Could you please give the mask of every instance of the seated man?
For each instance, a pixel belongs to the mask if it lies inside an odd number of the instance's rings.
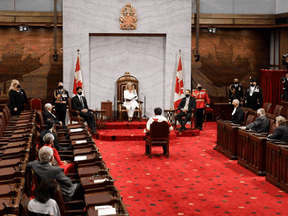
[[[179,129],[179,132],[187,129],[185,126],[187,122],[190,118],[192,114],[192,109],[195,109],[196,107],[196,102],[194,97],[191,97],[191,91],[188,89],[186,89],[185,92],[185,97],[183,98],[178,106],[178,108],[180,111],[176,116],[178,121],[181,126]],[[182,122],[182,117],[185,116],[185,120],[183,121]]]
[[[232,113],[232,116],[231,121],[235,124],[241,124],[244,120],[244,112],[240,106],[239,105],[239,101],[238,99],[234,99],[232,103],[234,105],[234,109]]]
[[[55,123],[55,124],[60,125],[62,125],[62,122],[57,119],[55,115],[51,112],[52,110],[52,104],[48,103],[46,103],[44,107],[45,110],[44,110],[42,114],[43,116],[43,117],[45,124],[48,118],[52,119]]]
[[[47,133],[51,133],[54,137],[54,145],[57,151],[64,150],[70,150],[72,149],[72,145],[70,145],[67,147],[61,147],[58,142],[57,136],[53,131],[54,125],[54,121],[52,119],[48,118],[46,121],[46,129],[41,132],[39,136],[40,145],[43,146],[45,143],[43,137],[44,139],[44,137]]]
[[[65,202],[70,201],[75,193],[79,190],[80,184],[77,183],[73,184],[70,178],[65,175],[62,168],[61,168],[57,166],[52,166],[51,164],[53,156],[53,151],[51,147],[45,146],[39,150],[38,156],[39,154],[39,160],[41,161],[36,160],[27,164],[27,167],[33,169],[38,178],[39,183],[44,179],[48,178],[55,179],[56,179],[59,184],[61,188],[62,193],[64,197]]]
[[[145,130],[144,128],[144,132],[148,134],[149,134],[150,130],[150,126],[154,121],[161,122],[166,121],[170,127],[169,126],[169,131],[173,130],[173,128],[169,122],[168,122],[167,118],[161,115],[162,113],[162,109],[159,107],[158,107],[154,109],[154,113],[155,115],[154,117],[150,117],[147,123],[146,128]],[[149,153],[148,147],[146,144],[146,153]],[[166,150],[163,145],[163,149],[165,155],[166,154]]]
[[[242,129],[246,129],[259,133],[265,133],[269,132],[269,121],[265,114],[265,112],[264,108],[261,108],[257,110],[257,116],[258,116],[255,120],[255,121],[243,127],[240,128]]]
[[[277,139],[286,143],[287,145],[288,143],[288,126],[286,124],[286,119],[284,117],[280,116],[276,117],[276,127],[277,127],[274,133],[268,136],[269,139]]]
[[[77,95],[72,98],[72,109],[77,110],[80,112],[80,116],[84,117],[84,118],[88,125],[91,130],[91,133],[96,133],[95,126],[95,117],[93,113],[94,112],[89,111],[88,108],[87,101],[85,97],[80,95],[82,95],[82,88],[80,87],[76,87]]]

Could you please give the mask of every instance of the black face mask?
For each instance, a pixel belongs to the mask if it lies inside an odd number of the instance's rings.
[[[20,88],[21,87],[19,83],[17,86],[17,88]]]
[[[236,83],[236,85],[240,83],[238,82],[234,82],[235,85]]]
[[[78,95],[82,95],[82,92],[78,92]]]
[[[59,89],[63,89],[63,86],[58,86]]]
[[[185,94],[186,98],[190,97],[190,94]]]
[[[203,87],[198,87],[196,88],[200,91],[202,88]]]
[[[253,87],[256,85],[252,84],[249,86]]]

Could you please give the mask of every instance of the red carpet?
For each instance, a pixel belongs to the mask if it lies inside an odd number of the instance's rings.
[[[149,159],[144,154],[144,141],[133,141],[109,142],[98,140],[96,141],[104,160],[109,168],[113,178],[117,179],[115,184],[121,192],[124,201],[131,216],[174,215],[214,215],[287,215],[286,203],[288,203],[288,195],[276,187],[265,181],[265,177],[259,177],[247,170],[237,164],[237,161],[230,161],[224,156],[213,150],[216,140],[216,123],[207,123],[207,126],[200,132],[200,136],[194,137],[181,137],[171,141],[170,146],[170,159],[160,156]],[[159,148],[159,152],[163,149]]]

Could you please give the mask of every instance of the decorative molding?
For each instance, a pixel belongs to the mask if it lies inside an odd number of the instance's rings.
[[[130,3],[127,3],[121,10],[119,19],[120,23],[120,29],[127,30],[135,30],[137,27],[137,23],[138,19],[136,11]]]
[[[7,25],[19,25],[24,23],[27,25],[46,25],[53,26],[54,18],[54,13],[52,12],[33,12],[13,11],[0,11],[0,25],[4,26]],[[62,26],[63,20],[63,16],[61,12],[58,12],[58,26]]]

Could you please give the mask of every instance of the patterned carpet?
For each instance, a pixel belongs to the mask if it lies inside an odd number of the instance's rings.
[[[95,140],[98,146],[105,162],[110,169],[112,176],[116,179],[115,184],[120,191],[124,201],[131,216],[176,215],[260,215],[288,215],[286,207],[286,203],[288,203],[288,195],[269,183],[265,181],[265,177],[259,177],[237,164],[237,161],[231,161],[213,149],[216,141],[216,122],[208,123],[200,133],[200,136],[190,137],[178,137],[170,142],[170,159],[160,156],[149,159],[144,154],[144,141],[107,141]],[[161,151],[161,148],[156,148],[156,151]]]

